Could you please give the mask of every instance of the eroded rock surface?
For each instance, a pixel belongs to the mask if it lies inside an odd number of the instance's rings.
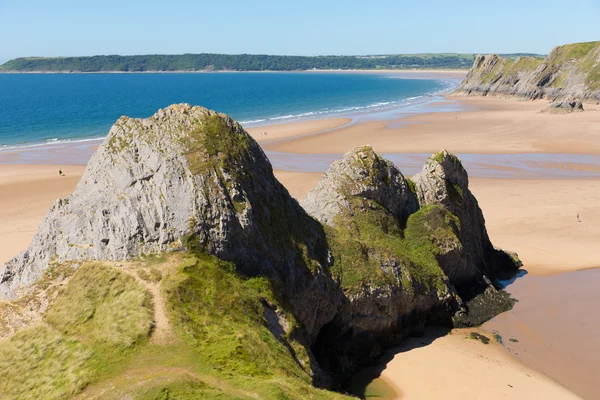
[[[83,260],[122,260],[148,253],[183,250],[195,246],[222,259],[235,262],[241,272],[250,275],[263,274],[280,283],[310,337],[316,337],[320,327],[332,319],[343,296],[335,292],[335,284],[325,272],[327,267],[327,250],[322,226],[307,215],[281,184],[274,178],[270,164],[260,147],[239,125],[228,117],[203,108],[183,104],[171,106],[146,119],[120,118],[110,131],[105,141],[91,159],[75,191],[68,198],[57,200],[48,213],[28,249],[0,268],[0,298],[14,298],[19,287],[27,286],[36,281],[52,263]]]
[[[334,163],[316,186],[306,196],[302,205],[308,212],[327,226],[328,240],[334,259],[331,273],[341,284],[347,299],[333,321],[324,327],[314,351],[326,370],[341,380],[347,372],[365,363],[384,348],[399,343],[405,336],[421,333],[427,323],[433,323],[463,326],[479,323],[511,307],[512,303],[509,297],[495,288],[486,274],[493,274],[495,270],[510,271],[518,268],[510,258],[496,262],[497,250],[493,248],[486,231],[484,218],[476,200],[468,188],[468,176],[459,159],[445,151],[433,155],[413,181],[407,180],[393,164],[377,155],[370,147],[361,147],[345,154],[343,159]]]
[[[533,99],[546,98],[552,100],[573,98],[578,100],[595,101],[600,101],[600,42],[586,42],[555,47],[545,59],[530,57],[519,57],[514,60],[503,58],[497,55],[478,55],[475,60],[473,66],[459,87],[453,94],[467,96],[485,96],[489,95],[504,96],[515,96],[527,99]]]
[[[274,177],[271,165],[258,144],[238,124],[225,115],[183,104],[171,106],[146,119],[119,118],[92,159],[73,194],[57,201],[49,211],[28,249],[0,268],[0,299],[14,298],[20,290],[38,280],[50,266],[68,264],[76,268],[82,260],[124,260],[150,253],[192,250],[233,262],[241,276],[267,276],[283,305],[298,324],[293,333],[312,358],[309,372],[315,384],[332,386],[331,375],[338,384],[381,353],[383,348],[399,343],[405,336],[421,333],[428,322],[461,325],[477,324],[511,306],[510,299],[492,285],[496,275],[519,268],[508,254],[492,248],[480,208],[468,188],[468,175],[457,158],[446,151],[433,155],[413,181],[405,178],[395,165],[376,154],[370,147],[359,147],[335,162],[300,206]],[[284,319],[269,307],[264,308],[266,323],[276,337],[282,339]]]

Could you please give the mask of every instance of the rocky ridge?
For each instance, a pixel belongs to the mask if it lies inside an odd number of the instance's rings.
[[[427,323],[447,324],[455,326],[476,325],[512,306],[512,300],[503,292],[496,289],[492,283],[499,272],[515,271],[519,266],[509,255],[493,247],[486,232],[484,218],[476,200],[468,188],[468,176],[460,161],[446,150],[431,156],[421,172],[410,181],[390,162],[377,155],[370,147],[362,147],[345,154],[341,160],[334,162],[322,179],[306,196],[301,204],[305,210],[327,226],[328,240],[334,256],[333,277],[340,282],[347,300],[332,322],[325,327],[314,351],[324,368],[339,379],[344,379],[359,365],[364,365],[384,348],[399,343],[405,336],[422,333]]]
[[[307,348],[313,384],[331,386],[341,383],[364,364],[374,360],[384,347],[398,343],[404,336],[420,333],[429,322],[462,325],[477,324],[512,305],[507,297],[491,283],[502,272],[514,272],[519,266],[504,252],[492,248],[480,208],[468,188],[468,175],[457,158],[445,151],[432,156],[414,182],[405,178],[393,164],[379,156],[369,147],[354,149],[333,165],[300,206],[274,177],[271,165],[258,144],[238,124],[225,115],[184,104],[171,106],[146,119],[120,118],[91,160],[73,195],[54,203],[28,249],[0,268],[0,299],[16,298],[22,289],[39,280],[50,267],[66,263],[75,267],[84,260],[126,260],[153,253],[191,251],[210,254],[233,263],[241,276],[267,276],[279,300],[298,324],[293,337]]]
[[[475,60],[473,66],[453,95],[470,96],[515,96],[531,100],[543,98],[554,101],[558,99],[574,99],[584,101],[600,101],[600,42],[585,42],[555,47],[545,59],[530,57],[519,57],[514,60],[503,58],[497,55],[478,55]]]

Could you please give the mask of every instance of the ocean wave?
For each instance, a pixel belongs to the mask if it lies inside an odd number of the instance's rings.
[[[455,89],[459,84],[454,80],[440,79],[438,87],[430,91],[417,96],[413,96],[396,100],[386,101],[381,101],[370,104],[358,106],[343,106],[339,108],[327,107],[317,110],[313,110],[295,114],[291,114],[253,119],[239,122],[243,125],[258,126],[273,124],[280,122],[298,121],[339,116],[350,117],[382,112],[386,112],[398,107],[409,106],[420,102],[425,101],[429,98],[443,95]],[[0,151],[12,151],[16,149],[41,147],[48,146],[55,146],[63,144],[73,144],[104,140],[106,136],[94,136],[96,137],[78,138],[68,138],[62,139],[58,137],[43,139],[36,143],[10,144],[0,144]]]
[[[266,121],[266,119],[260,119],[256,120],[242,121],[240,121],[240,124],[249,124],[258,123]]]
[[[389,108],[411,104],[440,93],[440,90],[434,92],[428,93],[418,96],[414,96],[393,101],[386,101],[378,102],[362,106],[350,106],[342,108],[332,109],[328,108],[295,114],[291,114],[260,119],[239,122],[242,124],[249,125],[267,125],[278,121],[301,120],[306,120],[318,118],[329,117],[337,115],[350,115],[383,111]]]
[[[300,115],[288,115],[284,116],[268,118],[271,120],[277,120],[293,118],[298,116]]]

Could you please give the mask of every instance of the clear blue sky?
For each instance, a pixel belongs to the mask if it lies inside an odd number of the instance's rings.
[[[502,1],[472,0],[389,0],[303,0],[220,0],[206,1],[54,0],[0,0],[0,62],[23,56],[63,56],[108,54],[197,53],[201,52],[281,54],[302,55],[409,53],[426,52],[527,52],[548,53],[555,45],[583,41],[600,40],[600,0],[506,0]]]

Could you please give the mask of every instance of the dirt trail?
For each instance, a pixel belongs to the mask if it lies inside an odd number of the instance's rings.
[[[167,345],[172,343],[176,340],[176,336],[173,331],[166,311],[166,303],[160,289],[162,280],[155,282],[150,282],[143,279],[139,276],[137,272],[140,268],[135,265],[131,265],[127,264],[122,266],[119,270],[131,276],[148,290],[152,297],[153,305],[153,312],[154,328],[149,343],[154,344]]]

